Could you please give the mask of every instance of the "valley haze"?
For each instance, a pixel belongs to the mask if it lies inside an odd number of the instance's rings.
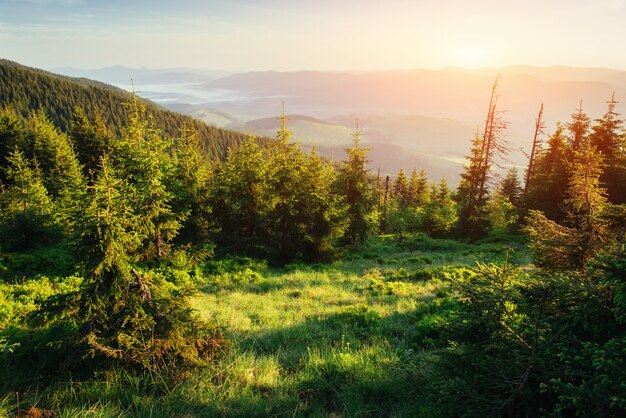
[[[498,105],[509,125],[505,133],[512,151],[508,160],[498,162],[503,167],[516,166],[522,171],[530,148],[536,115],[541,103],[545,106],[544,118],[547,124],[543,140],[556,129],[557,122],[566,123],[582,102],[584,110],[594,119],[606,112],[606,103],[614,93],[618,101],[626,96],[626,71],[612,69],[559,66],[541,67],[519,65],[500,68],[468,69],[456,68],[385,71],[308,71],[286,72],[273,71],[235,72],[186,68],[134,68],[119,66],[88,70],[69,67],[51,68],[51,72],[101,81],[131,91],[131,79],[137,94],[169,109],[190,115],[209,124],[246,133],[273,137],[278,127],[277,115],[283,101],[289,118],[289,129],[294,132],[294,139],[308,148],[315,147],[321,154],[336,160],[342,159],[357,117],[364,132],[363,144],[370,148],[370,169],[381,167],[382,174],[394,175],[400,169],[425,169],[431,179],[445,178],[453,184],[457,183],[472,136],[483,125],[488,103],[488,93],[496,76],[500,75]],[[616,111],[624,113],[623,103],[618,103]]]

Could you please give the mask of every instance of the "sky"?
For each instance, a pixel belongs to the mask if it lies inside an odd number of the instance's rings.
[[[181,0],[0,0],[0,57],[43,69],[68,66],[89,69],[118,65],[157,68],[187,67],[236,71],[271,70],[359,70],[436,69],[448,67],[482,68],[522,64],[538,66],[561,65],[626,69],[626,55],[621,51],[626,39],[626,0],[435,0]]]

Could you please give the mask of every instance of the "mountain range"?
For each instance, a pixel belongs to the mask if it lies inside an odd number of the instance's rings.
[[[504,166],[511,165],[524,166],[532,137],[536,114],[542,102],[545,108],[546,134],[554,132],[557,121],[566,123],[580,105],[593,120],[605,113],[608,101],[614,93],[617,100],[626,97],[626,71],[602,68],[512,66],[503,68],[470,70],[458,68],[363,72],[356,71],[240,72],[235,73],[181,68],[159,69],[134,69],[119,66],[95,70],[56,69],[65,74],[103,80],[128,89],[131,76],[139,94],[171,110],[187,114],[214,126],[273,137],[277,128],[276,116],[283,101],[290,119],[289,127],[294,133],[294,139],[334,159],[342,158],[342,149],[349,144],[357,115],[364,133],[362,140],[371,149],[371,168],[376,169],[379,165],[384,173],[393,174],[400,168],[429,168],[429,176],[434,179],[444,176],[454,184],[474,132],[481,127],[487,110],[489,94],[494,81],[498,77],[498,109],[509,124],[506,133],[512,151],[508,160],[499,162]],[[618,104],[617,111],[624,113],[623,104]]]

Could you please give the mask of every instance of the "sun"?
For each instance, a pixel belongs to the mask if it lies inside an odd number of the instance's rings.
[[[455,60],[459,66],[466,68],[476,68],[481,67],[485,65],[485,50],[481,47],[477,45],[462,45],[457,48],[455,55]]]

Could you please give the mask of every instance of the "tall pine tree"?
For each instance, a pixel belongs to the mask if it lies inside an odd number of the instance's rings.
[[[37,170],[30,167],[29,163],[17,148],[7,156],[7,165],[3,171],[7,183],[0,194],[0,242],[3,249],[9,251],[25,251],[41,245],[50,243],[59,238],[59,229],[55,219],[55,206],[49,195]]]
[[[607,189],[608,197],[611,203],[617,204],[626,203],[626,153],[623,121],[615,110],[616,102],[614,93],[608,104],[607,112],[600,119],[596,119],[589,138],[591,144],[602,154],[605,164],[605,168],[600,180]]]
[[[346,149],[347,158],[343,161],[339,170],[339,174],[337,182],[339,193],[343,196],[348,208],[348,214],[349,224],[343,239],[348,243],[354,243],[363,242],[366,238],[368,234],[369,228],[368,216],[373,208],[373,200],[371,184],[366,166],[368,149],[360,146],[360,139],[362,132],[359,128],[357,117],[355,130],[353,132],[353,146]]]
[[[140,256],[144,258],[160,258],[168,252],[171,240],[176,236],[186,215],[185,213],[177,213],[172,209],[173,193],[166,188],[167,179],[171,174],[172,169],[171,158],[167,152],[171,145],[154,126],[153,122],[147,114],[145,105],[135,95],[132,101],[127,104],[129,111],[129,118],[122,137],[113,155],[114,167],[119,174],[129,181],[132,191],[131,195],[133,207],[138,215],[139,229],[140,234],[146,237]]]
[[[556,131],[549,138],[546,150],[542,151],[537,157],[536,163],[530,181],[530,185],[525,203],[525,208],[531,210],[538,210],[544,213],[546,217],[557,222],[561,222],[565,219],[564,204],[565,197],[569,176],[566,165],[568,156],[568,151],[565,140],[564,129],[563,125],[557,124]]]

